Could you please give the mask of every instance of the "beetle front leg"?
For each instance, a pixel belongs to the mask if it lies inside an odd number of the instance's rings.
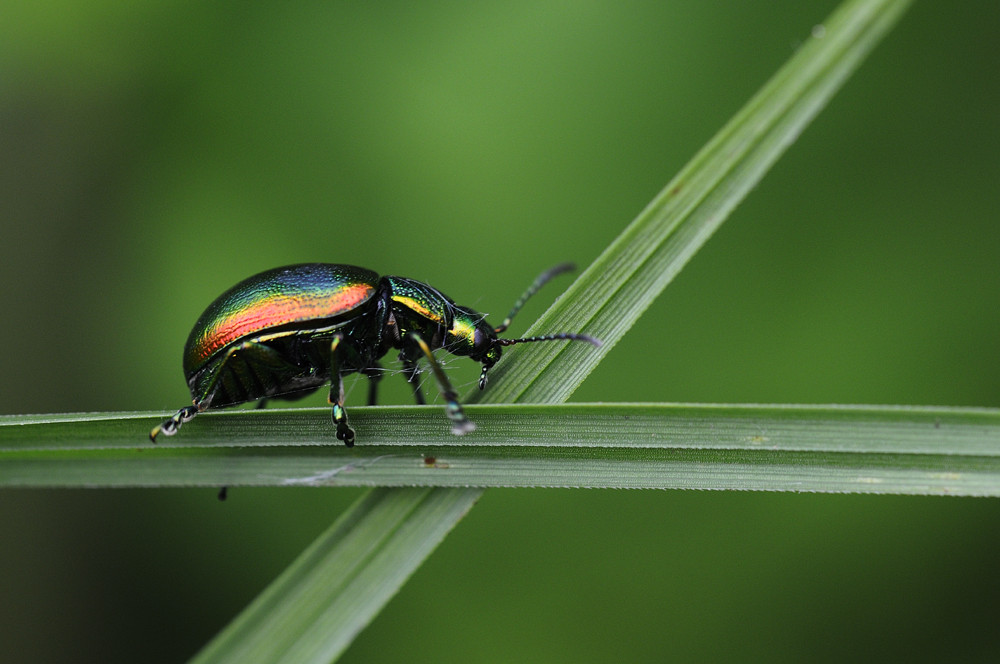
[[[159,425],[155,426],[150,433],[150,439],[154,444],[158,435],[162,434],[168,436],[174,435],[182,424],[187,422],[194,418],[200,411],[196,406],[192,405],[180,409],[169,418]]]
[[[476,425],[467,419],[448,378],[434,356],[427,342],[415,332],[410,332],[409,336],[417,345],[426,357],[439,384],[440,391],[446,402],[446,412],[452,423],[452,434],[461,436],[474,430]]]
[[[347,414],[344,408],[344,396],[343,381],[340,370],[340,347],[344,339],[343,333],[338,333],[333,336],[331,343],[330,353],[331,385],[328,400],[332,407],[332,419],[337,428],[336,435],[338,439],[342,440],[347,447],[353,447],[355,438],[355,432],[348,424]]]

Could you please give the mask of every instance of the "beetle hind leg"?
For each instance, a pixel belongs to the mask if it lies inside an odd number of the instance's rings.
[[[174,435],[182,424],[187,422],[194,418],[200,411],[196,406],[192,405],[180,409],[169,418],[152,429],[150,433],[150,439],[154,444],[158,435],[162,434],[168,436]]]

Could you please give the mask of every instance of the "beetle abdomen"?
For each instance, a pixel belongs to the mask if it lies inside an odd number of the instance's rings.
[[[189,378],[216,354],[240,339],[259,334],[270,329],[310,320],[319,322],[351,311],[373,297],[377,289],[379,277],[375,272],[355,266],[334,264],[301,264],[270,270],[246,279],[224,293],[209,306],[197,321],[187,341],[184,354],[184,371]]]

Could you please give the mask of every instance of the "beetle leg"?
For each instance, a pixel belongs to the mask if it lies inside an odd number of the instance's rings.
[[[418,405],[424,405],[426,402],[422,393],[419,378],[419,369],[416,360],[411,360],[406,353],[400,353],[400,360],[403,364],[404,372],[407,382],[411,385],[414,395],[415,400]]]
[[[196,406],[192,405],[180,409],[169,418],[159,425],[155,426],[150,433],[150,439],[154,444],[156,441],[156,437],[161,434],[168,436],[174,435],[182,424],[191,420],[200,412]]]
[[[264,343],[279,335],[250,339],[228,349],[222,358],[210,381],[205,384],[200,393],[195,396],[194,403],[202,410],[209,408],[218,390],[224,386],[228,371],[234,373],[228,377],[231,385],[240,386],[244,393],[252,390],[259,394],[264,390],[260,377],[250,366],[250,360],[258,366],[278,370],[290,366],[279,353]],[[257,403],[257,408],[263,408],[268,398],[264,397]],[[253,399],[241,399],[239,403]],[[239,359],[245,360],[243,364],[238,363]]]
[[[343,333],[337,333],[332,337],[330,351],[331,385],[328,401],[332,406],[332,418],[337,427],[336,436],[345,443],[346,447],[353,447],[355,436],[353,429],[349,426],[346,412],[343,406],[344,398],[343,381],[340,370],[340,345],[344,339]]]
[[[174,435],[182,424],[189,421],[200,412],[209,408],[223,374],[222,370],[218,370],[199,395],[194,398],[194,405],[184,407],[162,423],[151,430],[150,439],[154,444],[159,434],[170,436]],[[250,340],[229,349],[219,366],[223,366],[233,358],[238,352],[253,353],[258,360],[265,358],[273,362],[280,361],[280,357],[271,349],[254,340]],[[266,402],[266,398],[258,402],[258,408],[262,407]]]
[[[382,368],[377,362],[376,364],[363,371],[369,380],[368,406],[373,406],[377,404],[377,398],[378,384],[383,376]]]
[[[475,429],[475,424],[467,419],[454,391],[446,375],[434,356],[427,342],[415,332],[410,332],[409,336],[425,355],[439,384],[441,393],[446,402],[446,412],[452,423],[452,434],[457,435],[463,435]]]

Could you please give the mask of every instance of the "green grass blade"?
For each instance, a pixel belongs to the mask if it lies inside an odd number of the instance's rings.
[[[48,417],[49,422],[15,424],[13,418],[0,418],[0,487],[113,486],[341,486],[682,488],[965,495],[1000,495],[1000,409],[849,406],[779,406],[687,404],[563,404],[559,405],[486,405],[469,408],[478,430],[464,437],[451,436],[439,407],[387,407],[355,409],[355,423],[365,442],[349,450],[335,441],[326,409],[227,412],[202,416],[188,425],[184,442],[172,439],[136,455],[136,442],[157,418],[147,413],[101,420],[97,415]]]
[[[409,489],[376,489],[366,494],[307,549],[260,596],[191,661],[201,664],[276,662],[329,662],[336,659],[417,567],[470,507],[480,492],[475,490]]]
[[[844,3],[739,113],[700,151],[525,335],[551,330],[587,333],[605,342],[597,351],[583,344],[543,343],[513,347],[493,371],[491,388],[482,400],[495,403],[525,402],[554,403],[565,401],[753,187],[891,27],[910,2],[906,0],[859,0]]]
[[[598,352],[582,344],[533,344],[515,347],[495,369],[484,402],[564,402],[741,200],[892,25],[909,2],[902,0],[854,0],[845,3],[827,20],[822,38],[815,34],[747,106],[694,159],[529,331],[556,329],[590,333],[606,342]],[[395,490],[378,490],[341,518],[336,525],[203,652],[205,661],[300,661],[331,661],[388,599],[479,495],[479,489]],[[137,439],[132,448],[95,447],[4,450],[0,470],[10,486],[48,461],[78,457],[72,465],[98,485],[105,476],[158,486],[185,461],[223,480],[271,473],[283,478],[373,478],[379,470],[403,458],[430,477],[452,477],[475,464],[456,454],[478,448],[448,444],[437,420],[435,433],[406,453],[399,445],[366,463],[330,464],[335,449],[304,445],[296,447],[302,468],[290,475],[291,463],[277,470],[290,429],[272,445],[198,446],[188,435],[185,447],[163,446],[152,450]],[[722,486],[726,466],[739,468],[729,479],[739,488],[762,488],[761,481],[784,482],[787,489],[805,477],[838,478],[848,459],[865,459],[856,472],[878,467],[879,453],[789,450],[775,464],[760,463],[770,434],[751,424],[746,435],[762,449],[672,448],[654,445],[640,448],[498,444],[486,465],[506,475],[506,483],[525,482],[530,476],[612,478],[622,473],[636,479],[640,473],[628,464],[636,460],[653,469],[652,452],[659,454],[659,470],[648,474],[662,484],[672,473],[690,483]],[[243,655],[247,640],[257,634],[270,635],[279,646],[249,660]],[[378,542],[392,542],[386,553],[363,556],[354,569],[337,568],[345,553],[379,546]],[[992,475],[987,466],[995,456],[968,456],[974,460],[955,474]],[[322,598],[309,592],[319,583],[346,580],[346,586]],[[116,455],[158,460],[144,470],[117,464]],[[433,441],[455,460],[446,467],[424,462],[424,456],[438,454]],[[913,454],[914,459],[967,459],[955,454]],[[63,435],[78,436],[88,426],[78,421]],[[497,424],[509,439],[512,417],[505,417]],[[527,461],[517,481],[515,452]],[[482,430],[489,411],[483,408],[474,414]],[[354,452],[360,456],[375,451],[374,440]],[[421,508],[433,495],[441,509]],[[260,465],[251,474],[241,474],[257,458]],[[109,475],[100,475],[102,462],[114,466]],[[926,475],[939,467],[931,463],[918,469]],[[389,413],[371,409],[372,422]],[[39,423],[53,431],[66,422]],[[201,482],[196,472],[186,475],[190,484]],[[370,585],[379,589],[370,600],[365,592]],[[4,420],[4,428],[30,425]],[[65,482],[71,472],[66,466],[60,471]],[[596,431],[608,431],[606,418]],[[836,490],[831,478],[825,490]],[[753,468],[767,468],[759,477]],[[404,430],[416,427],[409,419]]]

